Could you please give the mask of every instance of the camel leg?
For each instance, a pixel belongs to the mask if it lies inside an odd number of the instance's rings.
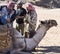
[[[15,29],[13,29],[14,35],[13,34],[14,41],[13,39],[14,46],[12,47],[14,47],[12,51],[11,49],[11,54],[20,52],[20,51],[24,49],[25,47],[24,37],[22,36],[20,32],[19,32]]]
[[[13,54],[31,54],[33,53],[27,52],[19,51],[21,52],[10,53]]]

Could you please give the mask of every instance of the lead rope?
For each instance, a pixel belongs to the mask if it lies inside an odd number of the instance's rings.
[[[26,38],[24,38],[25,46],[25,50],[24,50],[25,52],[27,47]]]

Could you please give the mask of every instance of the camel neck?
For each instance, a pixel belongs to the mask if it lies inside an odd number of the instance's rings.
[[[32,38],[37,44],[40,42],[45,35],[47,31],[48,28],[45,26],[41,26],[36,32],[35,36]]]

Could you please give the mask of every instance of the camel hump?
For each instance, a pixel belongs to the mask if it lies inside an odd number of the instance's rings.
[[[49,27],[56,26],[58,25],[56,20],[44,20],[46,21],[41,21],[40,20],[41,24],[49,26]]]

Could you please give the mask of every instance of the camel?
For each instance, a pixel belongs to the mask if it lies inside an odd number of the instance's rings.
[[[47,20],[43,21],[40,21],[40,24],[37,29],[33,37],[31,38],[25,38],[20,34],[22,33],[20,33],[14,28],[11,29],[12,35],[13,39],[12,37],[13,43],[12,41],[13,45],[13,46],[11,50],[9,50],[11,54],[16,54],[24,50],[27,51],[31,51],[36,48],[36,47],[43,38],[49,29],[54,26],[57,26],[57,24],[56,20]],[[9,54],[9,53],[8,52],[8,54]]]
[[[11,51],[15,53],[14,54],[19,52],[23,50],[30,51],[34,49],[39,43],[43,38],[49,29],[54,26],[57,26],[57,22],[54,20],[46,20],[44,21],[40,21],[40,24],[37,29],[35,35],[31,38],[26,38],[22,37],[22,36],[17,30],[13,30],[15,31],[14,34],[15,32],[14,36],[16,40],[15,43],[16,48],[13,50]]]

